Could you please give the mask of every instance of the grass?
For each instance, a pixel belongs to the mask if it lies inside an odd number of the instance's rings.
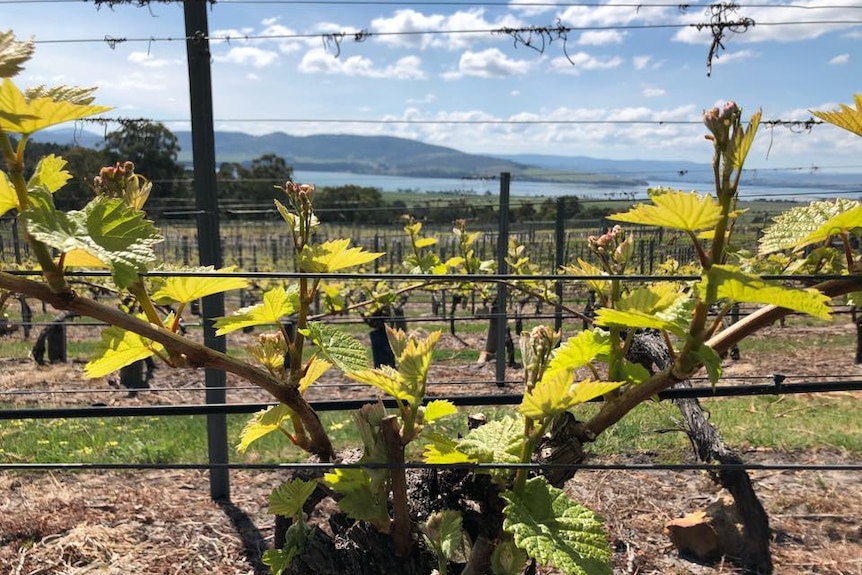
[[[178,416],[174,417],[136,417],[89,419],[17,420],[0,422],[0,461],[10,463],[162,463],[205,462],[207,457],[205,416]],[[862,455],[862,421],[858,416],[858,398],[848,393],[842,394],[708,399],[702,403],[725,440],[732,447],[799,450],[835,449],[857,457]],[[661,462],[674,462],[688,457],[692,450],[684,433],[678,431],[679,412],[671,403],[644,403],[601,436],[590,450],[601,457],[635,453],[659,454]],[[256,442],[245,455],[231,450],[231,462],[300,462],[305,456],[282,435],[274,433]],[[358,445],[350,412],[325,412],[321,417],[337,449]],[[464,415],[445,419],[435,425],[435,431],[453,436],[466,432]],[[248,416],[228,416],[230,442],[235,445]],[[513,414],[514,407],[483,409],[489,419]],[[585,420],[598,406],[586,406],[576,415]],[[413,458],[419,458],[422,440],[409,451]]]

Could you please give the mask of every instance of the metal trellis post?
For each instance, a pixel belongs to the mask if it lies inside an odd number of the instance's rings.
[[[190,94],[194,187],[197,215],[200,265],[211,265],[217,268],[222,266],[218,212],[211,73],[207,14],[208,2],[204,0],[184,0],[184,9]],[[219,465],[228,463],[227,423],[225,413],[207,415],[207,428],[209,463]],[[214,350],[224,352],[226,348],[224,337],[215,337],[213,318],[224,316],[224,294],[203,297],[204,344]],[[225,389],[226,377],[224,371],[208,368],[205,373],[206,403],[225,403],[226,395]],[[212,500],[225,501],[230,500],[229,469],[223,466],[210,468],[210,492]]]

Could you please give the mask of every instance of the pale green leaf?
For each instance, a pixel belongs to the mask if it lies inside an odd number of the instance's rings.
[[[695,354],[701,359],[706,369],[709,380],[714,386],[720,378],[722,372],[720,355],[711,347],[705,344],[701,344],[695,351]]]
[[[701,195],[694,192],[672,191],[664,188],[657,191],[651,191],[652,204],[641,204],[626,212],[611,215],[607,217],[612,220],[644,225],[657,226],[691,232],[714,227],[721,218],[721,206],[709,195]]]
[[[270,568],[271,575],[282,575],[287,568],[288,568],[293,557],[293,553],[286,551],[272,548],[265,550],[261,557],[261,562],[265,565]]]
[[[612,575],[611,552],[601,518],[585,507],[570,499],[563,490],[550,486],[542,476],[528,480],[521,495],[509,490],[501,495],[507,502],[504,512],[504,530],[513,535],[516,544],[539,562],[561,570],[569,575]]]
[[[606,271],[578,257],[578,265],[573,265],[563,266],[563,269],[568,275],[593,277],[607,275]],[[610,297],[611,287],[611,283],[609,280],[587,279],[585,282],[589,290],[596,292],[603,300]]]
[[[90,105],[95,99],[96,87],[83,87],[60,85],[50,86],[41,85],[27,88],[24,92],[27,99],[30,100],[47,97],[55,101],[62,101],[80,105]]]
[[[839,109],[827,112],[817,111],[810,112],[817,117],[836,126],[849,131],[857,135],[862,136],[862,94],[854,94],[855,108],[842,104],[840,105]]]
[[[437,244],[437,239],[428,237],[429,238],[420,238],[415,241],[415,247],[418,249],[429,247]]]
[[[831,319],[831,310],[828,303],[831,298],[812,288],[806,289],[786,288],[776,283],[763,280],[754,275],[745,273],[734,266],[722,265],[714,265],[704,274],[700,289],[705,296],[706,303],[715,303],[722,299],[726,299],[740,303],[757,303],[781,307],[808,314],[823,319]]]
[[[596,313],[595,321],[596,325],[608,327],[611,326],[617,326],[625,328],[632,328],[655,329],[667,331],[682,336],[685,332],[678,323],[669,319],[665,319],[657,314],[646,313],[638,310],[622,311],[609,308],[600,308]]]
[[[466,436],[458,442],[457,449],[468,456],[470,460],[482,463],[519,463],[523,443],[524,424],[521,418],[508,416],[498,420],[494,420],[468,432]],[[492,470],[490,474],[498,480],[504,481],[513,473],[508,469]]]
[[[432,432],[426,432],[421,436],[430,442],[425,445],[423,458],[426,463],[433,464],[452,464],[474,462],[467,454],[458,450],[458,441],[446,435]]]
[[[617,302],[616,309],[623,311],[636,310],[652,314],[656,314],[666,310],[676,305],[682,300],[688,299],[688,295],[672,282],[664,282],[650,286],[637,288],[628,293]]]
[[[303,333],[312,343],[318,347],[325,358],[345,373],[367,369],[369,362],[368,348],[356,338],[332,325],[319,322],[309,322],[307,328]]]
[[[598,330],[585,330],[567,340],[555,350],[544,375],[548,376],[559,370],[571,371],[586,365],[598,358],[605,356],[610,352],[610,344],[607,334]]]
[[[296,478],[283,483],[270,493],[268,513],[291,518],[301,517],[304,504],[317,487],[316,481],[305,481],[301,479]]]
[[[299,390],[301,394],[323,375],[333,365],[325,360],[318,357],[315,357],[306,364],[305,372],[299,383]]]
[[[0,171],[0,216],[2,216],[10,210],[18,208],[18,204],[17,195],[13,186],[7,175],[4,171]]]
[[[46,188],[49,192],[54,193],[64,186],[68,180],[72,178],[71,173],[64,169],[67,164],[66,160],[61,157],[51,154],[41,158],[35,170],[28,183],[28,189],[39,188]]]
[[[742,133],[737,132],[739,135],[733,150],[732,165],[737,170],[741,170],[752,145],[761,121],[762,111],[760,110],[751,115],[747,129]]]
[[[572,408],[578,404],[586,402],[603,395],[619,387],[625,382],[609,382],[585,380],[573,384],[570,372],[559,370],[550,374],[546,373],[533,389],[524,394],[519,410],[524,416],[537,420],[549,419]]]
[[[83,210],[64,213],[56,210],[51,194],[46,191],[36,190],[30,192],[31,206],[24,212],[28,222],[28,232],[36,239],[64,253],[76,250],[83,250],[109,266],[116,284],[122,289],[136,281],[138,274],[146,272],[148,265],[156,260],[154,245],[163,239],[151,221],[145,219],[142,213],[125,205],[122,200],[100,196],[93,199]]]
[[[5,78],[9,78],[15,76],[23,70],[23,64],[31,58],[34,52],[35,48],[33,40],[21,41],[16,41],[15,36],[13,31],[9,30],[0,33],[0,77]]]
[[[387,365],[383,365],[374,369],[366,369],[345,373],[350,379],[373,386],[388,395],[396,399],[406,401],[414,405],[419,400],[409,387],[400,373],[395,369]]]
[[[240,442],[236,447],[237,451],[244,453],[253,442],[281,428],[283,422],[290,420],[293,413],[291,409],[286,405],[281,403],[258,412],[251,417],[246,424],[240,435]]]
[[[440,418],[458,413],[457,407],[450,400],[432,400],[425,405],[423,423],[430,423]]]
[[[847,212],[851,212],[859,208],[862,203],[844,198],[837,198],[832,201],[814,201],[807,205],[794,207],[781,213],[773,219],[773,223],[765,228],[759,240],[759,253],[763,255],[796,248],[804,238],[812,235],[828,221]]]
[[[343,496],[338,501],[339,509],[353,519],[368,521],[381,530],[388,531],[390,524],[386,498],[378,496],[373,490],[371,477],[360,469],[349,468],[347,469],[336,469],[332,472],[324,475],[324,482],[332,489]]]
[[[248,287],[248,282],[247,278],[231,277],[201,276],[172,276],[167,278],[162,286],[152,295],[152,299],[160,304],[167,305],[174,303],[187,304],[207,296],[233,290],[244,289]],[[210,266],[187,269],[182,271],[209,273],[213,272],[222,273],[234,272],[235,268],[231,267],[216,269]]]
[[[314,273],[329,273],[371,262],[385,254],[374,252],[367,252],[361,247],[349,248],[350,238],[329,241],[309,247],[304,247],[299,259],[300,271]]]
[[[862,203],[858,203],[855,207],[836,215],[824,222],[815,230],[808,235],[798,241],[794,247],[799,248],[812,244],[825,242],[832,237],[840,234],[849,232],[862,228]]]
[[[160,344],[143,338],[137,334],[127,331],[115,326],[111,326],[102,330],[101,339],[94,353],[93,359],[86,364],[84,371],[85,377],[92,378],[105,376],[133,363],[150,357],[158,352],[162,352],[165,348]]]
[[[491,561],[492,575],[522,575],[524,572],[524,565],[527,560],[527,556],[525,551],[517,546],[512,538],[506,538],[496,546],[492,554]]]
[[[280,286],[274,288],[264,293],[263,297],[260,303],[237,310],[234,315],[215,319],[215,324],[217,337],[243,328],[261,325],[279,325],[282,318],[294,314],[299,308],[299,297],[298,286],[292,285],[286,289]]]
[[[9,133],[28,135],[51,126],[92,116],[111,110],[111,107],[77,104],[70,101],[56,100],[47,96],[28,100],[12,81],[6,78],[0,88],[0,108],[3,112],[0,116],[0,130]]]
[[[469,554],[467,549],[469,545],[462,527],[462,517],[459,511],[448,509],[432,513],[422,527],[422,532],[429,544],[438,555],[438,563],[444,564],[449,561],[465,561]]]

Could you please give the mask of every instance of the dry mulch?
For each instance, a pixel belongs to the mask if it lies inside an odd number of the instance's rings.
[[[207,473],[184,470],[127,472],[0,472],[0,575],[119,573],[163,574],[203,572],[214,574],[263,574],[259,553],[271,543],[273,519],[266,514],[267,496],[280,479],[277,472],[234,471],[231,475],[232,503],[224,506],[210,501]],[[721,494],[703,472],[631,471],[581,471],[567,485],[577,499],[607,517],[617,574],[719,575],[739,573],[731,562],[703,566],[680,557],[661,530],[667,521],[703,507]],[[777,574],[862,575],[862,473],[833,471],[751,471],[757,492],[770,514],[774,536],[772,549]],[[4,360],[0,365],[0,391],[19,390],[27,394],[0,397],[0,402],[13,398],[18,405],[122,405],[202,403],[203,374],[157,370],[152,390],[132,395],[107,379],[86,381],[81,378],[82,365],[76,363],[42,368],[18,361]],[[862,367],[853,364],[847,350],[811,350],[793,346],[794,334],[772,327],[758,337],[788,337],[790,342],[781,357],[749,354],[725,367],[728,378],[762,376],[766,382],[771,373],[782,372],[812,379],[842,373],[851,379],[862,375]],[[486,383],[494,377],[493,366],[476,367],[461,360],[435,367],[436,394],[516,391],[516,384],[502,390]],[[793,453],[758,450],[744,453],[746,461],[766,463],[862,463],[861,459],[833,450]],[[323,382],[314,399],[367,397],[367,393],[334,375]],[[266,401],[268,396],[256,390],[238,388],[228,392],[228,401]],[[649,463],[658,457],[648,453],[618,456],[617,462]],[[851,333],[855,328],[847,324],[822,328],[830,333]],[[446,336],[442,344],[457,348],[462,344]],[[519,372],[511,369],[506,378],[517,381]],[[242,386],[230,376],[227,385]],[[73,393],[58,393],[78,385]]]

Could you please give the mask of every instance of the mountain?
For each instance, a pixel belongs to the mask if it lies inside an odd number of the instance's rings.
[[[516,162],[482,155],[469,154],[450,148],[426,144],[418,141],[388,136],[324,135],[294,136],[280,132],[257,136],[236,132],[215,132],[217,162],[247,162],[264,154],[272,153],[282,157],[296,170],[341,172],[422,177],[474,177],[496,175],[504,171],[520,173],[527,167]],[[175,132],[182,150],[179,161],[191,162],[191,132]]]

